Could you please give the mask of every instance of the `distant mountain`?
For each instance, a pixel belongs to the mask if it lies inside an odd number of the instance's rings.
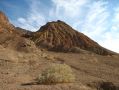
[[[27,37],[24,35],[28,35],[27,36],[31,34],[32,32],[28,30],[20,28],[21,27],[15,27],[17,34],[21,35],[19,36]]]
[[[102,55],[109,55],[114,54],[114,53],[100,46],[99,44],[92,40],[88,37],[82,33],[79,32],[75,30],[67,24],[64,22],[59,20],[57,21],[49,22],[45,25],[40,28],[41,29],[34,33],[33,32],[31,39],[35,42],[37,46],[41,46],[48,49],[48,50],[57,51],[62,51],[67,52],[71,51],[75,48],[76,49],[81,48],[78,50],[82,49],[94,52],[95,53]]]

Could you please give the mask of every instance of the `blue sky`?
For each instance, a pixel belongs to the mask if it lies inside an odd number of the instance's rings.
[[[50,21],[60,20],[64,21],[70,25],[75,29],[87,35],[91,38],[96,41],[101,45],[109,49],[114,51],[119,52],[119,0],[0,0],[0,10],[4,12],[9,18],[11,22],[12,23],[16,26],[22,27],[22,28],[34,31],[38,30],[39,28],[47,22]]]

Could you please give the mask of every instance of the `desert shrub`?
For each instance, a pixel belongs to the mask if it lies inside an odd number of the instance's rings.
[[[82,50],[78,47],[73,47],[69,50],[72,52],[76,53],[80,53],[81,51]]]
[[[69,68],[71,67],[65,64],[52,64],[42,72],[40,76],[39,74],[38,82],[41,84],[45,84],[60,83],[70,83],[75,81],[75,77],[73,73],[71,68]]]

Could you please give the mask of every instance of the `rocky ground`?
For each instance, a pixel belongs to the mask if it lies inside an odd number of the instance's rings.
[[[40,49],[34,52],[29,53],[23,52],[19,52],[12,50],[7,49],[1,46],[0,49],[0,90],[102,90],[119,90],[118,85],[119,87],[119,57],[118,55],[108,56],[102,56],[92,53],[88,52],[72,53],[61,53],[51,52]],[[72,83],[66,83],[51,85],[41,85],[37,84],[35,79],[36,79],[43,69],[52,63],[65,63],[72,67],[73,71],[76,76],[76,82]],[[111,89],[104,89],[106,88],[113,88]]]

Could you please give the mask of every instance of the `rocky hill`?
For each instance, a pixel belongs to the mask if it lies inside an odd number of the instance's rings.
[[[48,49],[48,50],[59,51],[67,52],[72,51],[76,51],[76,49],[80,50],[81,49],[91,51],[98,54],[103,55],[110,55],[114,53],[102,47],[97,43],[82,33],[79,32],[75,30],[67,24],[64,22],[59,20],[57,21],[49,22],[45,25],[40,28],[37,32],[33,33],[32,37],[31,38],[36,44],[37,46],[41,46]]]

